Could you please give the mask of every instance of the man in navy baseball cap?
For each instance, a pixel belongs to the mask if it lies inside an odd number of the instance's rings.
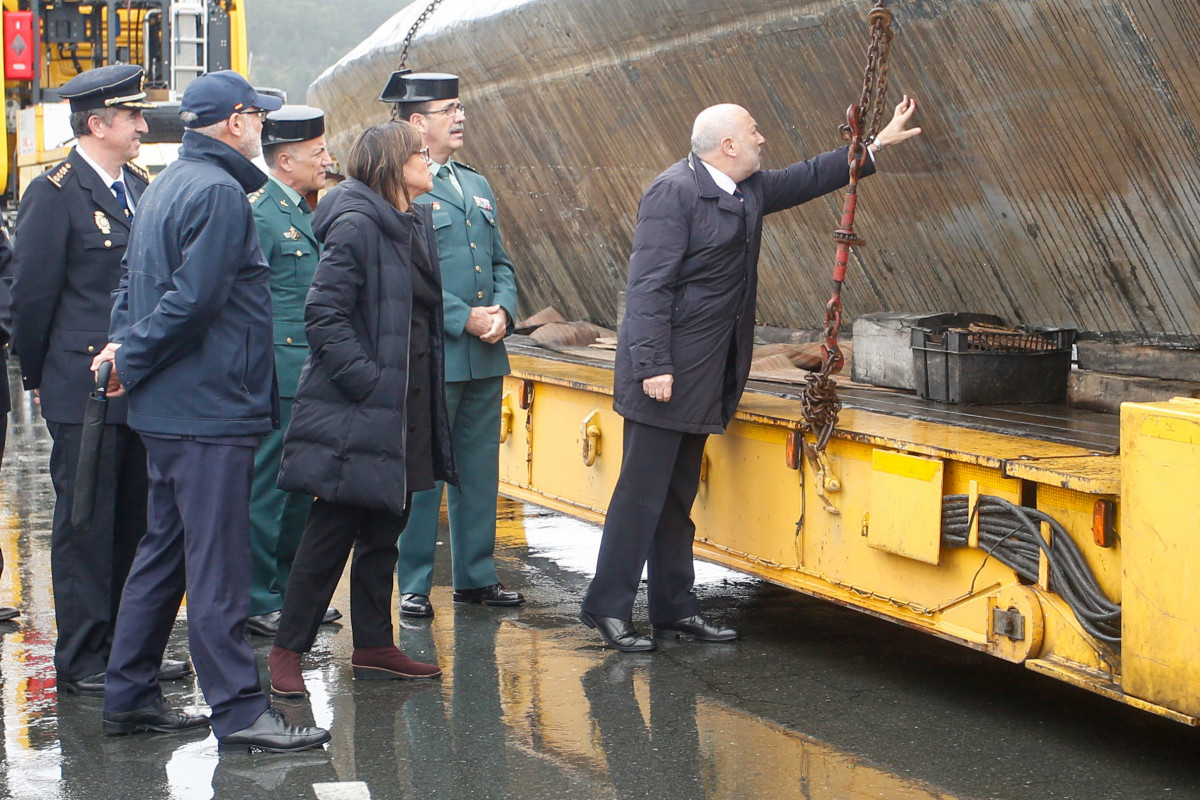
[[[265,118],[266,113],[280,109],[283,103],[279,98],[258,93],[243,76],[233,70],[223,70],[202,75],[192,81],[186,88],[182,98],[179,113],[185,127],[194,129],[216,124],[235,114],[241,114],[262,112],[259,119]]]

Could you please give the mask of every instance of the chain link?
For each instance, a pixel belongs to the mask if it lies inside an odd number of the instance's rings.
[[[410,46],[415,36],[418,31],[441,2],[441,0],[432,0],[410,28],[404,40],[399,62],[398,69],[404,69],[406,66],[407,59]]]
[[[868,17],[873,32],[867,52],[867,63],[859,103],[847,109],[847,123],[839,127],[843,136],[850,144],[848,155],[850,178],[840,227],[832,234],[838,248],[835,261],[833,293],[826,307],[821,369],[807,376],[801,399],[803,415],[815,437],[815,452],[823,452],[837,422],[842,407],[833,376],[839,373],[845,364],[838,340],[842,319],[841,291],[850,247],[865,245],[853,229],[859,173],[867,158],[866,148],[877,136],[886,102],[888,62],[891,38],[891,12],[884,7],[885,0],[878,0]],[[871,122],[867,133],[862,132],[862,123],[869,115]]]

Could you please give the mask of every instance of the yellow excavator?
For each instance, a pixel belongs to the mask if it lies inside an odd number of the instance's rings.
[[[139,64],[145,68],[145,88],[156,107],[145,112],[150,131],[143,138],[139,163],[154,174],[173,158],[183,132],[177,113],[179,98],[190,81],[207,71],[230,68],[246,75],[249,62],[242,0],[110,0],[87,2],[76,0],[3,0],[3,49],[0,61],[4,73],[6,136],[0,139],[0,181],[5,216],[12,215],[29,181],[66,157],[73,140],[69,122],[69,106],[58,94],[59,87],[84,70],[115,63]]]

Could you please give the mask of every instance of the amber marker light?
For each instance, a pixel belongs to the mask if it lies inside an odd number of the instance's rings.
[[[801,457],[803,446],[803,432],[796,430],[790,430],[787,435],[785,445],[785,456],[786,464],[789,469],[798,470],[801,465]]]
[[[534,384],[532,380],[523,380],[520,386],[518,396],[518,405],[523,410],[528,410],[532,404],[534,391]]]
[[[1094,503],[1092,527],[1094,541],[1097,546],[1106,548],[1112,547],[1115,540],[1114,518],[1115,514],[1115,501],[1101,499]]]

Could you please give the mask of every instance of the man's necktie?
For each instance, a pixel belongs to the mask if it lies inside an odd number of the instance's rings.
[[[739,188],[735,188],[732,194],[736,198],[740,200],[744,200],[744,194]]]
[[[122,180],[118,180],[113,183],[111,187],[115,194],[117,200],[124,210],[126,218],[131,216],[126,190]]]
[[[455,191],[461,198],[462,194],[461,188],[457,185],[455,181],[451,180],[452,174],[451,169],[448,164],[446,164],[441,166],[436,176],[447,181]]]

